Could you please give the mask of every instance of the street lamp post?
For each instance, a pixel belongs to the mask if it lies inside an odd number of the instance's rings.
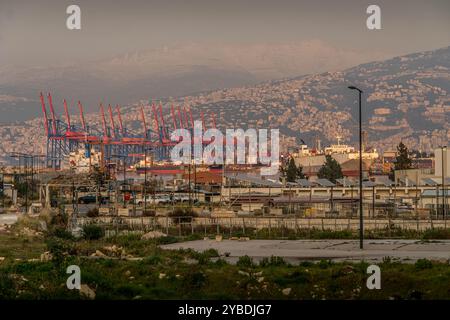
[[[363,239],[364,235],[363,222],[363,187],[362,156],[362,95],[363,91],[355,86],[349,86],[348,88],[352,90],[357,90],[359,98],[359,191],[360,199],[359,203],[360,209],[360,226],[359,231],[360,249],[363,249]]]
[[[144,186],[143,194],[144,200],[144,214],[142,215],[145,215],[147,210],[147,196],[146,198],[147,192],[147,149],[145,145],[144,148]]]
[[[444,163],[444,152],[446,157],[447,153],[447,146],[443,146],[442,145],[441,150],[442,176],[442,192],[443,214],[443,218],[445,221],[446,217],[446,194],[445,183],[445,179],[446,173],[445,175],[446,160]]]

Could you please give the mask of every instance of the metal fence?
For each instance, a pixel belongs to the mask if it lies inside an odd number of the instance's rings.
[[[76,225],[80,227],[89,224],[95,224],[101,226],[107,234],[130,233],[128,232],[144,233],[150,231],[160,231],[168,235],[179,236],[187,236],[196,234],[207,236],[218,234],[232,235],[259,235],[289,237],[302,232],[315,230],[328,231],[355,231],[359,229],[359,220],[354,218],[309,218],[287,217],[219,217],[215,218],[205,217],[191,217],[181,216],[179,217],[108,217],[86,218],[77,218]],[[368,231],[384,230],[390,235],[397,230],[404,230],[421,232],[430,229],[450,227],[446,220],[394,219],[364,219],[364,229]]]

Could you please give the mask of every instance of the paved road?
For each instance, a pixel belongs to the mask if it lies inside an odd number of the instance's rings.
[[[417,240],[366,240],[364,250],[359,250],[359,240],[252,240],[246,241],[228,240],[224,240],[220,242],[213,240],[198,240],[193,241],[164,245],[160,246],[165,249],[185,249],[190,248],[195,250],[201,252],[210,248],[214,248],[218,250],[219,254],[223,255],[227,252],[230,253],[227,261],[234,262],[241,256],[247,255],[258,261],[264,257],[279,256],[292,263],[308,260],[314,260],[329,259],[335,261],[359,261],[364,260],[370,262],[380,262],[386,257],[404,262],[414,262],[422,258],[426,258],[431,260],[450,261],[450,241],[443,240],[428,242],[424,242]]]

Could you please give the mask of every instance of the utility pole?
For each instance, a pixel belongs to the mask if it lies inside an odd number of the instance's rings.
[[[352,90],[357,90],[359,99],[359,191],[360,199],[359,203],[360,207],[360,229],[359,231],[360,249],[363,249],[363,239],[364,235],[363,222],[363,186],[362,182],[363,178],[362,165],[362,95],[363,91],[358,88],[354,86],[347,87]]]
[[[143,192],[144,202],[144,214],[145,216],[147,205],[147,199],[146,195],[147,187],[147,150],[146,146],[144,146],[145,150],[144,148],[144,188]]]
[[[188,169],[188,190],[189,200],[189,204],[190,208],[192,206],[191,195],[191,162],[189,162]]]
[[[446,217],[446,196],[445,179],[446,175],[445,173],[446,161],[444,161],[444,153],[446,157],[447,151],[447,146],[441,146],[441,151],[442,177],[442,191],[443,197],[442,195],[443,212],[443,218],[445,221]]]

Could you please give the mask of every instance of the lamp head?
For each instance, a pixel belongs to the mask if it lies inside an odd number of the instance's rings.
[[[360,91],[358,92],[363,93],[361,92],[363,91],[358,88],[354,86],[348,86],[348,89]]]

